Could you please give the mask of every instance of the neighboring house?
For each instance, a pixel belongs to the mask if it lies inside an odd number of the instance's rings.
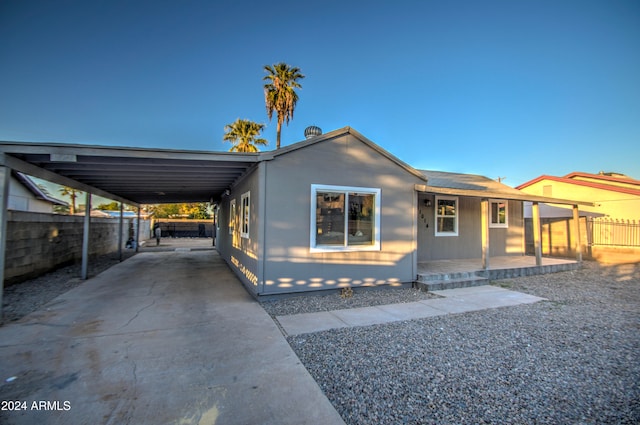
[[[640,180],[636,180],[621,174],[613,173],[606,173],[592,174],[581,172],[573,172],[562,177],[543,175],[520,185],[516,189],[535,195],[572,199],[593,202],[595,206],[581,208],[584,213],[594,213],[593,216],[606,217],[614,219],[627,219],[640,220]],[[548,217],[562,216],[562,212],[557,210],[551,210],[546,213]],[[560,204],[555,208],[564,208]]]
[[[54,205],[67,206],[67,203],[52,197],[45,193],[25,174],[18,172],[12,172],[9,190],[9,196],[7,209],[21,211],[47,213],[53,213],[53,209]]]
[[[491,256],[523,256],[525,251],[522,201],[549,202],[555,199],[529,195],[482,176],[417,170],[401,161],[351,128],[347,127],[275,151],[262,153],[260,161],[232,186],[219,202],[218,217],[217,249],[249,289],[256,295],[265,295],[335,288],[345,286],[367,286],[413,282],[417,278],[417,263],[432,260],[480,258],[487,254]]]
[[[592,174],[581,172],[573,172],[562,177],[544,175],[522,184],[516,188],[528,194],[558,197],[569,197],[573,199],[593,202],[594,206],[584,206],[580,212],[581,227],[582,253],[587,258],[592,258],[605,262],[629,262],[640,261],[640,181],[621,174],[607,173]],[[543,254],[561,256],[571,256],[576,253],[569,242],[571,237],[567,229],[571,228],[572,217],[571,210],[564,205],[548,204],[540,204],[540,215],[542,220],[543,238],[542,242]],[[530,203],[525,203],[525,212],[527,253],[533,250],[533,240],[530,223],[532,216]]]

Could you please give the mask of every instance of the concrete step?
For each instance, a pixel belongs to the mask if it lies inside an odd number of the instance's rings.
[[[451,272],[449,273],[422,273],[418,275],[417,281],[424,282],[431,282],[442,281],[457,280],[472,279],[478,276],[478,272]]]
[[[426,292],[441,290],[461,288],[485,285],[489,284],[489,279],[485,277],[477,276],[476,275],[454,279],[446,279],[424,280],[419,279],[418,281],[414,282],[414,287]]]

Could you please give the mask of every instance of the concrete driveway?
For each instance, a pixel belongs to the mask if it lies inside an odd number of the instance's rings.
[[[214,250],[189,251],[183,248],[176,251],[143,252],[91,279],[56,299],[41,310],[19,321],[0,328],[0,398],[3,402],[0,420],[4,424],[343,424],[342,420],[293,352],[272,320],[244,289]]]

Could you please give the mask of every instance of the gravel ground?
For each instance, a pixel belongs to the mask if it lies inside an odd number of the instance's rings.
[[[81,278],[81,263],[60,268],[54,271],[33,279],[5,287],[2,299],[2,316],[0,324],[16,321],[40,308],[58,296],[79,285],[83,282]],[[88,268],[89,277],[95,276],[105,270],[119,262],[119,257],[116,253],[98,257],[89,261]],[[127,259],[136,253],[132,250],[123,250],[123,259]]]
[[[341,329],[289,337],[290,344],[347,424],[640,424],[640,266],[599,267],[596,263],[585,263],[583,270],[497,281],[493,284],[549,299],[540,303],[365,327]],[[291,311],[300,312],[306,308],[298,305]]]
[[[342,297],[340,290],[331,291],[327,294],[303,295],[261,302],[262,307],[273,317],[277,316],[354,308],[379,305],[412,302],[439,296],[408,287],[391,288],[369,288],[355,289],[350,297]]]

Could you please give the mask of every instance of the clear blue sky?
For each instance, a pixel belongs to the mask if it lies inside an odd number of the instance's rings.
[[[618,171],[640,179],[640,0],[470,1],[256,1],[69,1],[1,0],[0,9],[0,141],[56,142],[223,151],[231,146],[222,142],[225,125],[240,117],[268,124],[264,135],[275,149],[275,122],[267,119],[262,88],[263,66],[283,61],[300,68],[305,77],[293,122],[283,128],[283,146],[301,141],[305,127],[316,124],[326,132],[349,125],[415,168],[482,174],[492,178],[506,177],[505,183],[514,186],[542,174],[563,175],[573,171]]]

